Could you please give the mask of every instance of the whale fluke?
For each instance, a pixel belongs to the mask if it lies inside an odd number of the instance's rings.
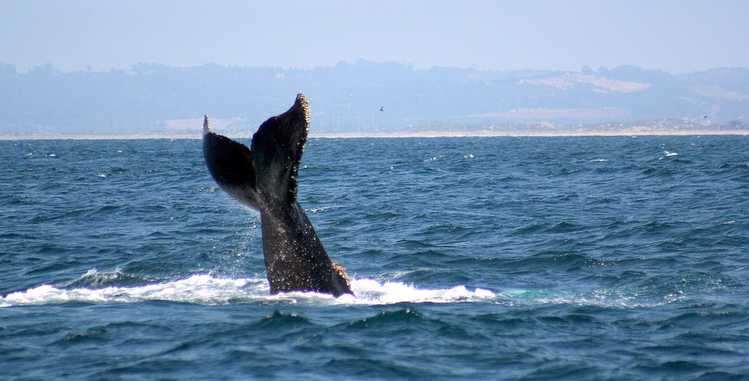
[[[208,127],[208,120],[205,116],[204,121],[203,152],[208,169],[214,179],[221,188],[242,203],[255,209],[259,209],[255,184],[255,173],[252,152],[245,146],[228,138],[210,131]]]
[[[240,202],[260,212],[261,218],[264,257],[271,293],[291,291],[313,291],[327,293],[337,296],[347,293],[351,294],[350,283],[343,267],[332,262],[327,255],[310,221],[297,201],[297,177],[304,146],[307,139],[309,120],[309,105],[304,95],[300,93],[291,108],[284,113],[270,118],[260,125],[252,139],[251,148],[210,131],[208,117],[204,116],[203,133],[203,148],[205,160],[210,173],[221,188]]]

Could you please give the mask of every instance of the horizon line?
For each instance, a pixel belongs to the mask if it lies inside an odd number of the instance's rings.
[[[600,65],[596,68],[591,65],[583,65],[575,69],[558,68],[554,69],[526,68],[522,69],[514,68],[493,68],[473,66],[443,65],[438,64],[426,66],[406,62],[390,61],[379,61],[360,58],[353,60],[341,60],[334,64],[324,64],[311,66],[255,65],[241,65],[212,62],[193,64],[179,65],[155,62],[136,62],[123,66],[116,66],[93,68],[89,66],[77,68],[66,68],[50,63],[41,63],[19,68],[20,65],[0,60],[0,65],[12,66],[17,74],[20,73],[24,74],[37,70],[43,70],[48,68],[61,73],[102,73],[116,71],[129,71],[138,66],[158,66],[166,68],[183,69],[210,67],[214,66],[227,69],[273,69],[287,71],[310,71],[333,68],[344,65],[370,64],[377,65],[396,65],[405,67],[415,71],[427,71],[435,69],[447,69],[466,70],[482,72],[536,72],[540,73],[549,72],[584,72],[588,70],[595,72],[603,70],[613,70],[621,68],[634,68],[646,71],[657,71],[673,75],[688,74],[714,70],[731,69],[749,70],[749,66],[724,65],[692,70],[671,70],[660,68],[650,67],[629,63],[624,63],[613,66]]]
[[[749,129],[705,130],[677,130],[673,131],[625,129],[610,131],[560,131],[550,132],[506,131],[477,130],[473,131],[440,131],[361,133],[319,133],[310,135],[310,139],[397,139],[420,138],[477,138],[484,137],[488,138],[503,137],[624,137],[651,136],[749,136]],[[6,134],[0,133],[0,141],[68,140],[202,140],[202,135],[196,134],[158,134],[154,133],[116,134]],[[228,134],[224,136],[234,139],[248,139],[251,137],[234,134]]]

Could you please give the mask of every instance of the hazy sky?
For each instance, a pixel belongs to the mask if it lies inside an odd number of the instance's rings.
[[[15,64],[21,71],[42,64],[51,64],[66,70],[122,68],[140,62],[187,66],[213,62],[226,65],[303,67],[325,66],[358,59],[407,63],[418,67],[447,66],[499,69],[578,69],[585,64],[593,67],[629,64],[678,72],[728,66],[749,67],[749,1],[691,1],[687,0],[617,1],[498,1],[204,1],[70,1],[0,0],[0,62]]]

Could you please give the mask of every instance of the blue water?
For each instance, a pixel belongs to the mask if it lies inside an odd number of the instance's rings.
[[[347,267],[357,296],[337,298],[307,292],[270,296],[264,274],[258,218],[218,189],[204,166],[199,140],[89,141],[0,141],[0,339],[0,379],[416,379],[421,380],[558,379],[749,379],[749,137],[587,137],[583,138],[470,138],[310,140],[300,173],[300,200],[332,258]]]

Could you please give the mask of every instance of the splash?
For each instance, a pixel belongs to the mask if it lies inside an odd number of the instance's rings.
[[[252,282],[247,279],[228,279],[214,278],[208,275],[195,275],[188,278],[176,281],[131,287],[79,288],[66,289],[48,285],[43,285],[23,291],[12,293],[0,299],[0,306],[55,304],[71,302],[100,303],[123,303],[155,300],[207,304],[222,304],[227,303],[233,298],[246,294],[245,287]]]
[[[271,295],[267,281],[261,278],[221,278],[206,274],[200,274],[177,280],[129,287],[115,286],[92,288],[96,286],[75,281],[67,287],[56,287],[52,285],[43,285],[23,291],[15,292],[0,298],[0,307],[57,304],[73,302],[90,303],[134,303],[146,301],[162,301],[212,305],[242,303],[276,303],[330,305],[385,305],[403,303],[471,303],[480,302],[507,305],[561,304],[586,305],[614,308],[630,308],[653,307],[678,301],[684,295],[668,295],[661,300],[644,302],[635,295],[629,295],[613,290],[596,290],[586,293],[570,293],[541,290],[506,290],[498,292],[480,288],[470,289],[462,285],[449,288],[420,288],[408,283],[389,281],[381,281],[365,278],[352,280],[352,289],[356,296],[346,294],[336,299],[330,295],[312,292],[293,292]],[[80,277],[82,281],[92,277],[92,270]],[[94,272],[96,276],[107,278],[107,273]]]
[[[99,288],[79,287],[75,288],[57,287],[50,285],[43,285],[23,291],[15,292],[0,298],[0,307],[54,304],[73,302],[94,303],[129,303],[147,301],[169,301],[212,305],[217,304],[262,302],[313,303],[334,304],[377,305],[401,303],[444,303],[494,300],[496,296],[492,291],[481,289],[470,290],[464,286],[442,289],[421,289],[409,284],[397,282],[380,282],[370,279],[354,279],[351,286],[357,297],[346,295],[336,299],[330,295],[311,292],[293,292],[270,295],[267,280],[259,278],[244,278],[240,279],[220,278],[205,274],[201,274],[178,280],[133,287],[120,287],[114,286]],[[82,278],[90,277],[92,272],[88,271]],[[96,273],[96,275],[106,277],[106,273]]]
[[[380,282],[370,279],[355,279],[352,283],[352,288],[356,296],[344,295],[335,301],[345,304],[360,304],[377,305],[403,303],[444,303],[490,301],[496,299],[496,294],[489,290],[478,288],[471,290],[462,285],[446,289],[421,289],[409,284],[398,282]]]

